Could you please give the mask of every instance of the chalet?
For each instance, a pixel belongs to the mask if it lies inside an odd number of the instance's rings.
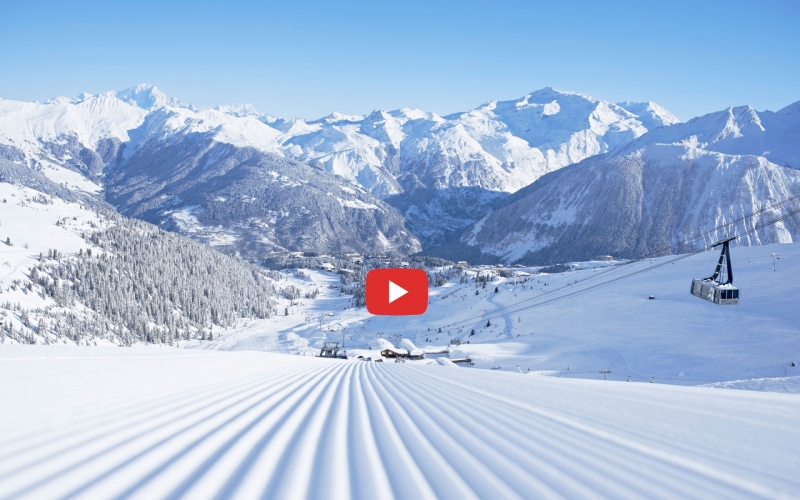
[[[323,263],[319,266],[323,271],[330,272],[334,272],[336,269],[334,265],[330,263]]]
[[[381,356],[388,358],[404,357],[408,357],[408,351],[403,348],[398,348],[391,344],[387,339],[378,338],[369,341],[368,345],[371,350],[379,352]]]

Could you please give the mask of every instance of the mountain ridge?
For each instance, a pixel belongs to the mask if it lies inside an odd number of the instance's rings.
[[[791,104],[786,112],[757,112],[749,106],[732,107],[681,123],[656,129],[609,153],[593,157],[544,176],[508,199],[506,204],[477,222],[446,247],[428,252],[433,255],[449,254],[453,258],[470,258],[475,262],[492,262],[541,264],[592,259],[602,255],[628,258],[693,251],[720,238],[741,233],[762,219],[780,215],[780,209],[770,209],[760,215],[734,224],[730,222],[800,194],[800,163],[796,162],[800,132],[800,116]],[[740,245],[793,242],[800,239],[800,217],[796,216],[741,240]],[[691,240],[703,231],[722,225],[727,231],[716,231],[698,243]]]
[[[490,101],[470,111],[443,116],[411,108],[389,111],[379,109],[363,116],[333,113],[316,120],[274,118],[248,105],[195,108],[163,93],[156,86],[142,84],[125,90],[50,99],[43,104],[0,100],[0,144],[21,150],[29,167],[57,179],[73,178],[72,171],[88,179],[90,192],[118,192],[125,187],[108,185],[109,179],[133,178],[110,174],[123,169],[139,152],[164,148],[179,143],[201,156],[208,141],[280,156],[311,165],[354,187],[362,188],[383,201],[363,201],[368,205],[383,206],[384,201],[401,211],[410,232],[420,236],[425,247],[443,243],[492,210],[502,199],[545,173],[619,145],[648,131],[632,110],[648,115],[649,123],[672,123],[678,119],[653,103],[627,103],[619,105],[577,93],[546,88],[509,101]],[[173,168],[177,164],[162,157],[163,168]],[[398,247],[408,250],[416,247],[410,239]],[[205,155],[204,161],[214,163],[215,159]]]

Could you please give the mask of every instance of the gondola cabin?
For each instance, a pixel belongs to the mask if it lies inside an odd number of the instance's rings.
[[[703,279],[694,279],[692,282],[690,292],[693,295],[719,305],[739,304],[739,289],[733,286],[733,277],[730,256],[729,242],[736,238],[729,238],[715,243],[711,248],[722,245],[721,254],[715,272],[711,277]]]
[[[692,286],[691,294],[717,304],[723,305],[730,304],[739,304],[739,289],[728,284],[724,285],[703,279],[693,279]]]

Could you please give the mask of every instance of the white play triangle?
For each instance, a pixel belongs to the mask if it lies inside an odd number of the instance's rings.
[[[388,302],[391,303],[408,293],[408,291],[391,281],[388,281],[389,287],[389,298]]]

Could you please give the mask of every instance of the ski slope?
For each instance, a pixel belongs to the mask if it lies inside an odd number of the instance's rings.
[[[119,348],[51,346],[3,346],[0,350],[0,400],[14,403],[0,410],[0,498],[516,498],[795,498],[800,484],[800,428],[797,424],[800,398],[792,395],[643,383],[566,379],[439,366],[330,360],[255,352],[205,352],[163,347]]]
[[[529,370],[555,376],[603,379],[598,370],[609,369],[611,379],[694,385],[765,378],[780,378],[787,383],[757,385],[787,392],[800,391],[800,366],[800,284],[800,244],[732,248],[734,284],[741,288],[742,300],[738,306],[718,306],[689,295],[691,279],[711,276],[720,252],[711,250],[670,263],[676,256],[660,257],[653,262],[643,261],[626,266],[598,267],[603,262],[575,264],[577,271],[555,274],[535,274],[517,279],[496,277],[483,288],[472,282],[460,284],[457,278],[443,286],[429,289],[429,310],[421,316],[390,317],[370,316],[364,308],[350,309],[347,296],[339,296],[339,275],[308,270],[309,279],[287,278],[304,292],[317,288],[322,292],[316,300],[302,299],[287,315],[260,322],[251,322],[225,333],[213,342],[196,342],[191,346],[204,349],[255,350],[308,354],[318,353],[323,341],[344,341],[347,348],[367,349],[369,341],[379,336],[395,343],[398,336],[410,340],[418,347],[448,346],[452,339],[470,343],[451,348],[450,358],[470,358],[475,364],[471,369]],[[554,302],[542,303],[637,271],[641,274]],[[774,272],[772,253],[778,255]],[[533,273],[533,269],[514,270]]]

